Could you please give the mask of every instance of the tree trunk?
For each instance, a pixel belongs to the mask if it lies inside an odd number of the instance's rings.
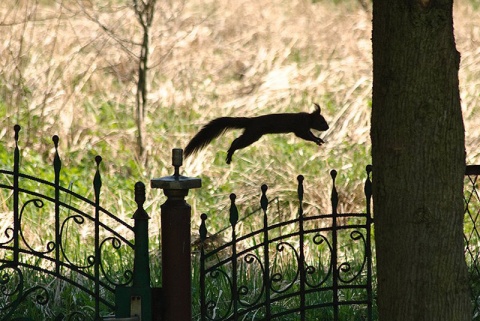
[[[452,13],[453,0],[374,0],[373,16],[373,100],[371,137],[372,147],[375,227],[377,259],[379,317],[381,321],[430,320],[435,321],[472,320],[467,273],[463,252],[463,183],[465,168],[464,129],[459,95],[458,72],[460,56],[455,47]]]

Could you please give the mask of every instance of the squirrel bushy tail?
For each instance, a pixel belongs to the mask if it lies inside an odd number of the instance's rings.
[[[247,127],[251,120],[250,118],[242,117],[222,117],[213,120],[204,126],[192,139],[184,149],[185,158],[199,151],[205,147],[214,139],[221,135],[226,131],[230,129],[238,129]]]

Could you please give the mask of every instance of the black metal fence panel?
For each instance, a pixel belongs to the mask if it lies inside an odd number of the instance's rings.
[[[303,176],[298,176],[298,214],[295,219],[268,225],[267,220],[268,211],[267,186],[263,184],[260,202],[263,214],[263,227],[245,235],[239,235],[236,229],[238,221],[238,211],[235,201],[236,195],[231,193],[230,219],[232,240],[211,251],[201,246],[200,253],[200,288],[201,320],[373,320],[373,307],[371,233],[373,220],[371,214],[371,166],[368,166],[365,185],[366,213],[338,213],[338,195],[335,185],[336,171],[331,171],[332,181],[331,202],[333,214],[310,216],[305,216],[303,209]],[[207,215],[201,214],[200,238],[204,245],[207,238]]]
[[[20,126],[15,126],[15,142],[13,170],[0,169],[0,189],[3,205],[8,211],[2,213],[0,236],[0,320],[99,320],[102,314],[115,309],[114,291],[116,286],[130,284],[133,276],[132,265],[128,263],[124,266],[112,266],[104,264],[106,256],[123,255],[126,262],[133,262],[133,228],[102,207],[100,198],[102,184],[100,166],[102,160],[100,156],[95,157],[96,169],[93,180],[93,200],[88,199],[60,185],[62,164],[58,151],[58,136],[53,136],[53,143],[55,150],[53,165],[53,183],[35,176],[23,174],[20,170],[20,150],[18,145]],[[72,285],[79,292],[69,294]],[[56,307],[47,309],[50,304]]]

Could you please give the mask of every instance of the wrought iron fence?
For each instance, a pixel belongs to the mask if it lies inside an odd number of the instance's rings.
[[[469,271],[472,300],[474,311],[474,320],[480,320],[480,198],[478,189],[480,170],[480,165],[469,165],[466,169],[464,188],[465,207],[464,218],[464,227],[465,257]]]
[[[211,250],[201,247],[200,252],[200,290],[201,320],[327,320],[352,320],[352,314],[359,320],[372,320],[373,314],[372,265],[371,238],[372,219],[370,205],[372,193],[370,175],[372,166],[368,166],[365,185],[366,207],[365,213],[337,213],[338,195],[335,185],[336,171],[331,172],[333,186],[331,196],[332,214],[324,215],[305,215],[303,207],[303,176],[298,176],[298,216],[294,219],[269,225],[267,220],[268,212],[267,186],[263,184],[260,202],[263,213],[263,227],[245,235],[239,235],[236,229],[238,221],[238,210],[235,203],[236,195],[231,193],[230,219],[231,227],[231,241]],[[207,238],[207,214],[201,215],[200,237],[204,245]]]
[[[101,206],[100,196],[102,184],[100,166],[102,160],[100,156],[95,157],[96,169],[93,180],[93,200],[88,199],[60,185],[62,164],[58,151],[59,137],[53,136],[53,143],[55,151],[52,169],[54,180],[50,182],[38,177],[24,174],[20,171],[19,126],[14,126],[15,142],[13,170],[0,169],[0,194],[4,208],[1,219],[0,242],[0,320],[31,320],[31,309],[37,310],[38,320],[99,320],[102,314],[114,311],[115,307],[114,291],[117,286],[130,284],[132,280],[134,227],[124,222]],[[104,262],[105,255],[111,256],[116,254],[125,256],[125,266],[107,266]],[[85,296],[70,292],[63,284],[69,284]],[[45,309],[49,304],[54,304],[55,308]]]
[[[137,227],[126,223],[100,205],[102,182],[100,170],[101,157],[95,157],[96,166],[93,181],[93,201],[61,185],[62,164],[58,150],[59,137],[53,136],[54,156],[52,167],[53,182],[21,172],[19,140],[20,126],[14,126],[15,146],[13,156],[13,170],[0,169],[0,199],[2,204],[0,226],[0,321],[25,320],[99,320],[106,314],[115,311],[117,316],[124,317],[132,312],[126,308],[135,290],[134,261],[136,244],[148,244],[148,233],[135,233]],[[336,172],[332,170],[331,214],[319,215],[309,213],[303,209],[303,176],[298,177],[298,212],[295,218],[269,224],[268,218],[274,211],[267,197],[267,185],[261,186],[260,213],[264,224],[259,229],[243,235],[238,231],[239,217],[235,194],[231,194],[230,227],[231,240],[213,249],[207,247],[207,216],[203,213],[200,229],[200,300],[201,320],[241,320],[245,319],[282,320],[371,320],[375,318],[374,285],[371,233],[373,221],[371,213],[371,166],[368,166],[364,190],[366,205],[364,213],[338,213],[338,196],[335,184]],[[478,190],[479,165],[467,166],[465,178],[465,255],[470,271],[475,320],[480,319],[480,198]],[[145,197],[141,182],[136,184],[137,217],[143,221],[148,218],[143,208]],[[106,265],[104,258],[114,255],[122,256],[120,265]],[[149,276],[148,261],[142,262],[146,277],[141,283],[148,285]],[[70,293],[65,284],[76,289],[77,293]],[[36,310],[37,319],[31,317],[30,309]],[[144,238],[142,242],[133,241],[139,234]],[[144,231],[149,225],[142,224]]]

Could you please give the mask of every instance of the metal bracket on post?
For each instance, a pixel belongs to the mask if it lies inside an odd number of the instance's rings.
[[[142,301],[141,296],[132,296],[131,299],[130,310],[130,314],[133,318],[133,316],[137,316],[139,317],[139,321],[142,321],[141,317],[142,315],[142,310],[141,305]]]
[[[183,149],[173,149],[172,162],[175,170],[174,175],[151,180],[151,188],[162,188],[167,198],[166,202],[161,206],[161,240],[162,244],[161,248],[162,256],[162,306],[164,307],[162,313],[162,321],[188,321],[192,319],[191,284],[191,236],[190,232],[191,208],[185,201],[185,197],[188,193],[189,189],[201,187],[201,179],[186,177],[179,174],[179,169],[182,165],[183,161]]]

